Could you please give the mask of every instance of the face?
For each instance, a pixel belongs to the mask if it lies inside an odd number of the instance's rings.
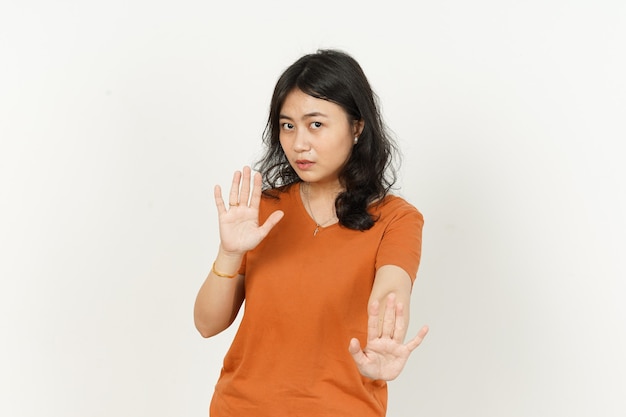
[[[347,113],[337,104],[310,96],[297,89],[288,94],[281,109],[279,120],[280,128],[279,137],[282,148],[290,164],[302,181],[323,185],[338,185],[338,175],[350,156],[354,143],[354,138],[360,134],[363,123],[349,120]]]

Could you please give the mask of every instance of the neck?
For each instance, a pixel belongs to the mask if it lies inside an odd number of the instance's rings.
[[[334,202],[337,196],[344,190],[342,186],[338,182],[328,183],[317,183],[303,182],[302,187],[307,194],[310,200],[332,200],[334,206]]]
[[[301,195],[308,213],[315,222],[317,227],[315,228],[314,237],[321,228],[337,222],[335,210],[335,200],[337,196],[341,191],[341,187],[324,188],[326,187],[311,187],[312,184],[303,182],[300,188]]]

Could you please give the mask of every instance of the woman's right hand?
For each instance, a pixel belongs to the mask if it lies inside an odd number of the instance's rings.
[[[272,213],[263,224],[259,226],[259,206],[262,193],[262,179],[259,173],[254,174],[252,190],[250,189],[251,177],[251,167],[245,166],[242,171],[235,171],[228,199],[228,208],[224,203],[220,185],[215,186],[214,195],[218,213],[219,228],[221,243],[221,249],[228,254],[241,255],[254,248],[266,237],[269,232],[282,218],[284,213],[279,210]]]

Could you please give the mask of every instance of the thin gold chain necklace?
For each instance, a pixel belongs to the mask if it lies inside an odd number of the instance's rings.
[[[303,190],[307,207],[312,218],[316,224],[316,227],[313,233],[314,238],[318,233],[320,229],[320,228],[334,220],[336,216],[335,217],[334,210],[332,215],[329,219],[324,222],[320,224],[316,219],[310,204],[309,193],[309,187],[310,187],[308,183],[303,183],[306,184],[306,188]]]

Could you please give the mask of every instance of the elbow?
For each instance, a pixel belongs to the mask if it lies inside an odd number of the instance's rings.
[[[204,323],[200,323],[196,320],[195,325],[195,326],[197,330],[203,338],[208,338],[213,336],[221,332],[222,331],[213,327],[215,326],[211,326],[208,324]]]
[[[203,338],[209,338],[218,334],[225,330],[229,325],[230,323],[226,324],[226,325],[213,322],[201,322],[195,319],[195,326],[197,330]]]
[[[196,328],[201,336],[201,337],[205,338],[209,338],[216,335],[217,334],[221,332],[216,330],[206,326],[200,326],[196,325]]]
[[[215,335],[216,334],[205,329],[196,327],[198,328],[197,329],[200,334],[203,338],[208,338]]]
[[[200,309],[197,305],[194,314],[194,323],[197,330],[203,338],[208,338],[217,335],[229,327],[234,322],[237,312],[229,314],[223,311],[214,311],[210,309]]]

